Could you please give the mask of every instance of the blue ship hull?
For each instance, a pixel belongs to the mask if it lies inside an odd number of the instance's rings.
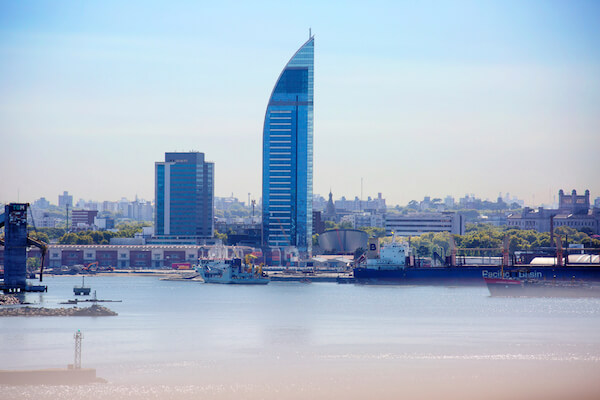
[[[356,283],[365,284],[395,284],[418,285],[485,285],[484,278],[502,278],[501,268],[497,266],[461,266],[459,267],[411,267],[383,270],[360,268],[354,268],[354,279]],[[510,267],[504,269],[504,278],[514,277],[519,279],[558,280],[566,281],[579,280],[593,282],[600,282],[600,264],[591,266],[570,266],[566,267],[552,266],[528,266]]]

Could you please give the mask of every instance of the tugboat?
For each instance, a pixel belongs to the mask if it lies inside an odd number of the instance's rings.
[[[200,275],[205,283],[234,284],[268,284],[270,280],[268,276],[262,271],[262,267],[246,263],[242,263],[242,259],[237,258],[230,260],[200,260],[200,265],[196,266],[196,270]]]
[[[90,295],[91,289],[90,287],[85,287],[84,278],[83,276],[82,279],[82,285],[80,286],[74,286],[73,291],[75,296],[76,295]]]

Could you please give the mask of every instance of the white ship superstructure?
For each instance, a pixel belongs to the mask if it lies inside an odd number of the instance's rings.
[[[392,242],[384,245],[379,249],[379,258],[367,259],[366,264],[361,265],[363,268],[380,270],[404,268],[406,265],[406,259],[409,255],[409,245],[404,242],[397,242],[393,236]]]
[[[250,264],[244,264],[241,259],[234,259],[230,260],[200,260],[200,264],[196,267],[196,271],[200,274],[205,283],[236,284],[265,284],[269,283],[269,278],[263,272],[261,267]]]

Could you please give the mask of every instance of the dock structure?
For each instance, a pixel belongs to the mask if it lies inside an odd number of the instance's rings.
[[[25,370],[0,370],[0,385],[58,385],[81,384],[104,382],[106,381],[96,376],[96,369],[90,368],[71,369],[69,368],[57,368],[55,369]]]
[[[59,368],[32,370],[0,370],[0,385],[75,385],[95,383],[106,383],[106,380],[96,377],[96,369],[90,368],[81,368],[81,342],[83,335],[81,331],[77,330],[74,335],[75,343],[74,364],[70,364],[66,368]]]
[[[348,273],[330,273],[326,272],[306,273],[297,273],[275,272],[268,272],[268,275],[271,281],[290,282],[329,282],[348,283],[353,282],[353,277]]]

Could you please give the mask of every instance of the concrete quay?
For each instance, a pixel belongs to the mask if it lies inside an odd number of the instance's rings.
[[[28,370],[0,370],[0,385],[74,385],[96,383],[106,383],[106,380],[96,377],[96,369],[88,368],[81,368],[77,369],[69,368],[58,368],[54,369]]]

